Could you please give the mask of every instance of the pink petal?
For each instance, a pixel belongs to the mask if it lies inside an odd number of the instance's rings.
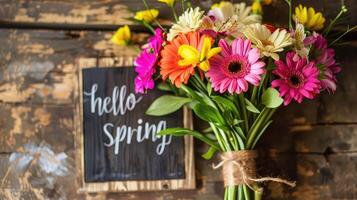
[[[224,57],[230,56],[232,53],[231,47],[229,45],[225,40],[221,39],[219,42],[218,46],[219,44],[219,48],[220,47],[222,48],[222,52],[221,52]]]
[[[260,54],[258,49],[254,48],[250,50],[248,55],[248,59],[249,63],[253,63],[258,62],[256,61],[260,58]]]

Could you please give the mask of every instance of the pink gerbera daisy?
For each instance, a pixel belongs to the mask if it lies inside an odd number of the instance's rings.
[[[164,41],[163,38],[163,34],[162,30],[158,28],[158,29],[155,30],[155,35],[150,38],[149,38],[147,46],[143,50],[136,59],[134,63],[135,67],[135,71],[137,72],[137,76],[135,79],[135,92],[138,93],[144,93],[148,89],[153,89],[154,87],[154,81],[152,77],[156,71],[156,67],[159,56],[159,53],[162,48],[162,45]]]
[[[317,33],[312,33],[314,34],[308,37],[304,40],[305,45],[312,45],[311,51],[310,54],[311,60],[313,60],[316,64],[320,71],[320,77],[322,89],[326,89],[329,92],[334,92],[336,89],[336,84],[337,80],[336,78],[336,74],[341,71],[339,64],[337,64],[334,58],[335,54],[334,50],[332,48],[328,48],[327,45],[327,41],[322,35]]]
[[[261,75],[265,73],[264,67],[265,63],[259,60],[260,57],[259,50],[255,48],[251,48],[251,44],[250,40],[244,40],[240,38],[234,40],[231,47],[225,40],[221,39],[219,42],[219,45],[222,49],[221,55],[217,55],[213,57],[210,61],[211,67],[207,74],[210,80],[215,91],[220,91],[218,92],[223,93],[227,91],[230,93],[235,93],[239,94],[248,90],[248,83],[258,86],[261,79]]]
[[[320,91],[321,85],[320,81],[318,79],[319,71],[314,62],[307,62],[306,58],[301,58],[294,52],[289,52],[286,56],[286,63],[280,60],[275,61],[276,69],[272,72],[280,77],[279,79],[272,81],[272,87],[279,87],[280,96],[284,98],[284,105],[288,105],[293,99],[300,103],[302,102],[304,97],[309,99],[313,99]]]

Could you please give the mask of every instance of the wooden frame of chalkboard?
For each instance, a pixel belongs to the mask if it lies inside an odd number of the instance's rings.
[[[195,180],[193,146],[193,138],[190,136],[184,136],[184,165],[185,175],[184,179],[151,180],[128,180],[118,181],[96,182],[86,182],[84,175],[84,148],[83,125],[83,116],[82,73],[82,69],[87,68],[110,67],[116,67],[133,66],[133,60],[136,58],[130,57],[121,57],[119,58],[82,58],[78,59],[78,92],[76,96],[78,100],[76,102],[75,127],[76,164],[77,176],[78,192],[85,192],[89,193],[94,192],[119,192],[142,191],[176,190],[186,190],[195,188]],[[187,128],[193,128],[192,117],[191,111],[184,107],[183,112],[183,125]]]

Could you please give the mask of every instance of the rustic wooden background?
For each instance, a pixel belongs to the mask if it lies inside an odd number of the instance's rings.
[[[8,158],[11,153],[17,151],[26,143],[30,141],[39,142],[44,140],[57,151],[64,151],[74,158],[74,120],[75,104],[78,100],[78,81],[76,60],[81,57],[93,57],[98,58],[109,57],[136,56],[137,50],[133,47],[115,47],[109,41],[114,29],[123,24],[132,24],[125,18],[131,16],[127,9],[140,9],[140,1],[127,0],[77,1],[59,0],[0,0],[0,156],[0,178],[8,168]],[[324,94],[314,101],[306,101],[300,106],[295,105],[282,109],[277,113],[275,122],[259,145],[261,158],[260,163],[260,174],[279,176],[298,181],[298,186],[293,189],[274,183],[265,184],[265,199],[299,199],[303,200],[326,199],[357,199],[357,83],[355,77],[357,73],[357,34],[353,31],[347,38],[349,42],[336,48],[337,57],[342,66],[342,72],[338,77],[338,91],[333,95]],[[74,177],[67,177],[65,188],[72,190],[66,194],[69,199],[221,199],[223,190],[220,172],[211,170],[211,161],[204,160],[200,156],[207,148],[197,140],[195,144],[197,189],[192,191],[113,194],[75,194]],[[24,199],[29,200],[49,198],[58,199],[60,195],[57,190],[44,190],[31,184],[31,173],[23,176],[11,178],[0,191],[0,200]],[[338,12],[340,0],[295,0],[294,4],[302,3],[306,5],[312,5],[319,10],[323,10],[325,15],[331,18]],[[266,20],[283,24],[287,14],[287,8],[283,0],[278,0],[266,9]],[[345,0],[350,12],[343,24],[357,25],[356,13],[357,5],[354,0]],[[139,27],[134,27],[136,41],[140,43],[146,36]],[[196,120],[196,128],[202,128],[203,124]],[[150,1],[162,10],[164,6]]]

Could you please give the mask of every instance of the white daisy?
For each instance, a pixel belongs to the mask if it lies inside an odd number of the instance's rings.
[[[292,31],[292,36],[293,48],[297,53],[299,56],[307,58],[306,57],[308,56],[309,50],[304,44],[304,39],[305,41],[306,35],[305,30],[303,25],[299,23],[296,24],[296,29]]]
[[[179,18],[177,23],[173,24],[173,25],[169,31],[168,35],[167,36],[168,41],[170,41],[174,38],[180,33],[186,33],[197,30],[199,28],[202,21],[202,17],[204,13],[204,11],[201,11],[199,7],[194,8],[196,9],[189,8],[191,9],[186,10]]]
[[[247,26],[244,32],[242,33],[249,39],[250,39],[254,46],[260,50],[261,54],[261,56],[271,57],[275,60],[279,60],[279,56],[277,52],[281,52],[285,49],[284,48],[292,44],[292,39],[289,33],[285,30],[281,30],[277,29],[272,33],[270,31],[267,27],[261,24],[254,24]]]

